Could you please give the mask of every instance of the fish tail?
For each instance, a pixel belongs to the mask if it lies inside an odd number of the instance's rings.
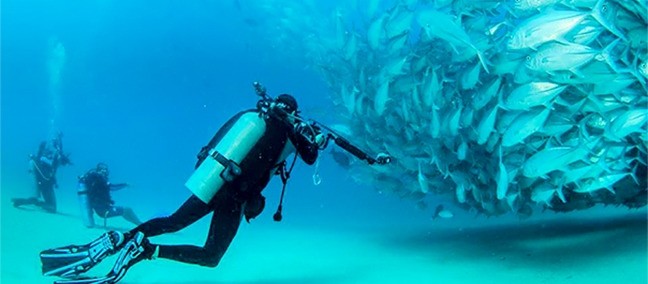
[[[586,124],[587,120],[592,116],[596,114],[594,113],[587,115],[581,119],[578,125],[579,133],[579,140],[588,140],[587,137],[590,137],[588,130],[587,132]]]
[[[610,169],[606,163],[605,158],[606,154],[607,156],[608,149],[607,147],[601,155],[599,155],[599,159],[596,163],[595,166],[596,166],[602,169],[607,173],[610,174],[613,172],[612,169]]]
[[[579,138],[579,144],[578,148],[582,148],[590,152],[594,152],[594,148],[598,145],[601,139],[600,137],[594,138],[590,137],[586,130],[584,135],[583,131],[579,131],[579,135],[578,140]]]
[[[494,107],[499,108],[508,111],[510,110],[506,105],[503,98],[503,92],[498,90],[497,95],[497,105]]]
[[[632,170],[629,174],[633,180],[637,185],[640,185],[640,182],[636,175],[637,170],[639,165],[639,163],[636,163]]]
[[[618,74],[621,70],[614,61],[614,57],[612,54],[612,52],[617,45],[621,39],[617,39],[612,42],[601,52],[600,56],[601,56],[600,60],[606,62],[610,68]]]
[[[483,54],[480,50],[473,46],[477,54],[478,58],[486,73],[490,73],[487,64],[488,66],[488,63],[485,58]]]
[[[501,165],[502,161],[502,155],[503,157],[502,150],[502,146],[500,145],[498,152],[499,150],[499,162]]]

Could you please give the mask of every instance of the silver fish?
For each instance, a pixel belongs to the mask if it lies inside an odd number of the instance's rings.
[[[421,161],[419,161],[418,168],[418,181],[421,192],[425,194],[429,193],[430,191],[429,185],[427,179],[424,174],[423,175]]]
[[[513,6],[515,10],[522,11],[526,11],[541,10],[541,9],[555,4],[560,2],[560,0],[515,0]]]
[[[435,211],[432,217],[433,220],[440,217],[440,218],[447,219],[454,217],[454,214],[450,211],[446,209],[445,210],[443,205],[438,205],[435,209]]]
[[[485,143],[490,135],[494,131],[495,124],[498,108],[494,107],[488,114],[485,119],[481,120],[477,129],[478,136],[477,141],[478,144],[481,145]]]
[[[630,173],[616,173],[602,176],[597,178],[593,178],[581,183],[581,185],[574,189],[574,192],[583,193],[591,193],[597,191],[601,189],[606,189],[614,194],[615,192],[612,186],[626,176],[630,175]]]
[[[507,191],[508,191],[509,179],[508,173],[506,168],[502,161],[503,160],[502,147],[500,147],[499,152],[499,159],[498,168],[499,166],[497,182],[497,187],[496,191],[497,199],[500,200],[506,197]]]
[[[505,101],[504,108],[515,110],[527,110],[535,106],[546,105],[554,98],[564,91],[568,87],[550,82],[532,82],[520,86],[515,89],[506,97]]]
[[[512,50],[529,49],[535,49],[545,43],[560,39],[575,27],[587,17],[590,13],[577,11],[568,11],[548,10],[528,19],[519,25],[512,33],[512,35],[507,44],[508,49]]]
[[[625,112],[619,116],[614,119],[610,125],[606,130],[605,137],[613,141],[620,141],[627,136],[632,133],[641,132],[645,132],[647,127],[648,119],[648,109],[642,108],[637,109],[632,109]]]
[[[472,42],[470,38],[463,28],[454,21],[449,15],[433,10],[426,10],[420,12],[417,18],[417,20],[420,25],[425,31],[430,38],[433,35],[445,40],[453,46],[455,47],[455,52],[458,52],[455,46],[463,46],[471,49],[475,51],[484,69],[488,73],[489,71],[485,59],[481,50],[478,49]]]
[[[386,109],[386,105],[389,99],[389,80],[384,80],[380,85],[377,91],[376,96],[374,100],[374,109],[379,116],[383,114],[384,113]]]
[[[619,38],[611,43],[603,50],[597,50],[584,45],[568,43],[550,43],[545,45],[536,53],[528,57],[526,64],[527,68],[535,71],[551,73],[558,71],[570,71],[577,74],[581,74],[577,69],[595,59],[601,61],[609,61],[611,57],[610,52],[616,45],[619,41]]]
[[[510,147],[522,142],[526,138],[534,133],[539,131],[543,126],[548,117],[550,110],[548,107],[540,111],[524,113],[515,119],[515,120],[509,127],[503,135],[502,140],[502,146],[506,147]]]
[[[523,22],[513,31],[512,36],[506,45],[510,50],[531,49],[535,49],[541,45],[552,41],[561,40],[566,34],[572,30],[589,16],[593,18],[618,37],[625,40],[623,34],[618,31],[603,14],[605,0],[598,0],[597,3],[590,12],[577,11],[547,10]]]
[[[497,96],[500,90],[501,85],[502,81],[502,77],[498,76],[490,82],[483,86],[477,91],[475,96],[472,102],[473,107],[475,110],[479,110],[488,104],[491,100]]]
[[[529,157],[522,168],[522,172],[524,176],[531,178],[543,177],[549,173],[556,170],[567,171],[569,170],[568,166],[573,163],[582,160],[586,158],[595,144],[598,143],[598,139],[588,144],[583,144],[582,146],[570,147],[552,147],[546,148],[536,153]]]
[[[546,206],[551,207],[551,201],[556,193],[557,192],[556,187],[548,183],[543,183],[533,188],[531,194],[531,200],[539,204],[543,204]]]
[[[381,44],[384,39],[384,23],[388,15],[384,14],[373,21],[370,26],[367,33],[367,39],[370,47],[374,50],[379,50]]]

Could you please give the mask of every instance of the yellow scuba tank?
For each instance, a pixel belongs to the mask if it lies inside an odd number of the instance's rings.
[[[256,112],[249,112],[242,115],[231,127],[218,143],[212,148],[208,150],[208,155],[200,165],[188,179],[185,185],[191,192],[204,202],[209,203],[214,196],[227,182],[231,182],[235,177],[241,174],[241,170],[238,166],[260,139],[266,130],[266,121]]]

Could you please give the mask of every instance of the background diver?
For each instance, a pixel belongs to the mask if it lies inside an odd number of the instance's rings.
[[[122,183],[114,184],[109,181],[109,167],[104,163],[98,163],[95,168],[91,169],[79,178],[78,190],[79,202],[81,209],[81,216],[86,227],[94,227],[95,224],[93,216],[93,211],[102,218],[104,218],[104,228],[106,225],[106,218],[121,216],[126,220],[134,224],[138,225],[142,223],[135,214],[133,210],[129,207],[115,206],[111,196],[111,191],[116,191],[128,187],[129,183]]]
[[[53,189],[58,188],[56,177],[56,173],[59,166],[63,166],[71,164],[68,154],[63,153],[62,134],[60,131],[55,137],[49,141],[42,141],[39,146],[37,154],[29,156],[30,162],[30,172],[34,175],[36,187],[35,193],[30,198],[12,198],[13,207],[18,207],[26,205],[35,205],[51,213],[56,213],[57,209],[56,197]]]
[[[300,118],[297,101],[290,95],[282,94],[275,101],[267,95],[264,88],[255,82],[256,91],[262,98],[255,109],[243,111],[234,116],[221,127],[209,142],[198,154],[196,169],[185,185],[192,191],[193,195],[174,213],[167,217],[152,219],[125,233],[114,231],[107,232],[91,243],[79,246],[73,245],[40,252],[43,275],[69,278],[55,283],[114,283],[120,280],[131,266],[145,259],[163,258],[210,267],[217,266],[236,234],[243,215],[248,222],[260,214],[265,206],[265,199],[261,194],[273,175],[280,175],[283,183],[282,199],[287,180],[298,156],[308,165],[313,165],[318,156],[318,150],[325,148],[329,138],[358,157],[371,163],[387,164],[391,159],[385,155],[374,159],[350,144],[344,139],[333,134],[324,135],[319,127]],[[202,247],[186,245],[160,245],[151,243],[148,238],[181,230],[213,211],[212,218],[206,242]],[[118,258],[111,271],[105,277],[89,278],[78,278],[80,274],[89,270],[106,257],[119,252]],[[276,222],[281,220],[282,200],[273,217]],[[292,165],[288,169],[286,159],[292,153],[296,153]]]

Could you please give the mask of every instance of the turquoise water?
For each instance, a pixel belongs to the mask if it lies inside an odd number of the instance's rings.
[[[500,283],[523,280],[532,283],[645,283],[647,278],[645,184],[639,172],[645,164],[646,127],[642,110],[646,110],[645,79],[645,42],[635,30],[645,28],[644,12],[629,13],[629,8],[609,1],[619,17],[637,17],[638,23],[614,22],[628,40],[614,47],[615,63],[636,70],[613,78],[596,73],[613,87],[632,79],[631,84],[617,91],[596,87],[576,88],[578,78],[553,70],[567,88],[562,97],[567,103],[553,106],[551,114],[564,114],[575,104],[573,94],[584,91],[599,92],[603,103],[616,96],[625,111],[640,109],[633,126],[590,130],[588,134],[606,141],[625,133],[628,140],[598,146],[607,155],[618,152],[630,162],[608,165],[631,186],[582,194],[565,189],[569,203],[539,185],[550,184],[583,164],[552,172],[549,179],[533,179],[523,175],[524,165],[515,159],[528,158],[546,146],[548,127],[501,151],[500,140],[508,131],[496,128],[485,136],[494,142],[478,144],[481,123],[498,103],[496,95],[487,99],[480,110],[475,110],[475,94],[495,78],[502,78],[504,97],[531,78],[548,79],[537,74],[518,75],[511,62],[498,60],[507,37],[526,19],[547,10],[543,7],[522,12],[513,20],[514,3],[486,1],[436,1],[440,12],[448,14],[465,10],[462,25],[491,27],[499,43],[475,42],[475,49],[483,50],[488,74],[470,45],[449,39],[430,42],[417,13],[400,48],[386,38],[372,44],[371,25],[382,15],[391,20],[398,18],[392,1],[279,3],[275,1],[192,1],[185,2],[33,1],[2,1],[1,66],[2,97],[1,108],[1,283],[49,283],[55,279],[41,276],[37,253],[46,248],[90,241],[105,230],[83,228],[76,199],[76,178],[101,161],[110,165],[112,182],[129,182],[132,187],[113,194],[117,204],[132,207],[143,220],[170,214],[190,195],[183,184],[192,172],[196,154],[228,117],[257,104],[252,82],[261,81],[272,95],[291,93],[298,99],[304,114],[330,125],[346,125],[352,133],[348,138],[373,154],[388,152],[396,160],[388,168],[376,169],[355,161],[349,170],[335,161],[328,150],[323,151],[317,168],[298,163],[288,188],[282,223],[271,221],[282,186],[277,178],[265,190],[267,209],[255,220],[243,226],[219,267],[212,269],[161,260],[142,263],[131,270],[122,283]],[[51,136],[61,130],[66,151],[71,153],[73,165],[59,168],[57,197],[61,214],[51,215],[34,208],[13,209],[10,198],[27,196],[34,190],[27,157],[36,151],[39,142]],[[406,89],[411,84],[423,87],[427,65],[434,67],[445,88],[457,89],[455,96],[446,93],[431,101],[421,94],[419,103]],[[155,241],[177,244],[202,244],[209,221],[202,220],[185,231],[161,237]],[[564,1],[544,1],[558,9],[589,11],[596,1],[579,1],[568,9]],[[619,37],[612,29],[600,29],[598,37],[589,44],[598,47]],[[564,124],[582,125],[578,121],[592,113],[622,115],[619,111],[586,109]],[[432,1],[402,1],[409,11],[416,13],[430,9]],[[381,69],[388,70],[390,94],[380,101]],[[433,111],[422,108],[431,102],[438,106],[439,132],[430,131]],[[550,141],[555,146],[573,146],[574,134],[568,133]],[[118,218],[107,221],[110,229],[128,230],[132,226]],[[508,190],[502,193],[501,164],[508,171]],[[582,68],[591,71],[607,61],[594,58]],[[469,189],[465,192],[480,192],[461,201],[457,188]],[[452,128],[453,115],[461,114],[460,129]],[[497,126],[506,116],[503,105],[498,112]],[[433,219],[438,204],[448,211]],[[417,67],[419,58],[429,58],[426,66]],[[476,78],[466,75],[471,70],[481,70]],[[316,173],[323,179],[320,185],[312,182]],[[583,25],[600,26],[587,17]],[[542,113],[541,107],[519,113]],[[92,273],[100,276],[110,263]],[[470,38],[483,33],[468,29]],[[351,48],[351,37],[357,37],[358,44]],[[396,59],[406,59],[400,70]],[[638,209],[627,209],[631,199]],[[493,10],[486,16],[480,14],[483,9]],[[577,184],[592,183],[596,176]],[[550,115],[551,122],[564,122]],[[637,184],[629,177],[640,176]],[[509,112],[513,104],[505,100]]]

